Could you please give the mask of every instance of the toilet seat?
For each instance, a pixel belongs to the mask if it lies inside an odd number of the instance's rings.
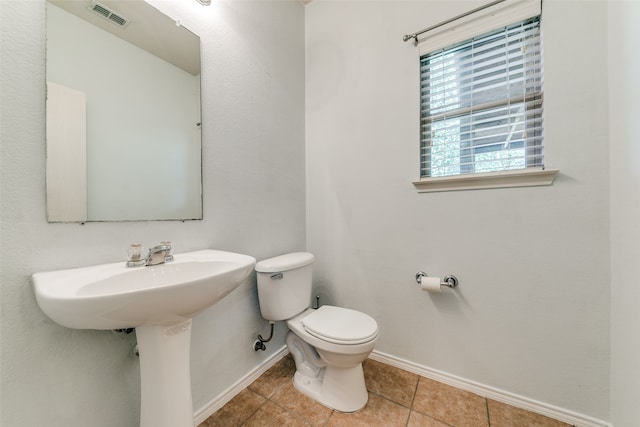
[[[304,330],[310,334],[324,341],[337,344],[350,345],[360,344],[368,342],[377,337],[378,333],[378,329],[376,321],[371,317],[364,313],[354,310],[338,307],[325,305],[319,308],[301,320]]]

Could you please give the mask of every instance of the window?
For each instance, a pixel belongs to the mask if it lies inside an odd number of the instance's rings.
[[[520,177],[538,175],[531,184],[519,182],[514,185],[549,185],[558,171],[544,172],[543,115],[543,79],[540,26],[541,21],[539,1],[507,2],[499,7],[508,11],[497,17],[501,12],[492,11],[484,16],[473,16],[466,22],[440,30],[439,34],[431,35],[421,44],[420,69],[420,110],[421,115],[420,150],[420,181],[414,184],[420,189],[424,189],[432,178],[459,177],[469,180],[482,174],[489,175],[495,180],[495,175],[510,176]],[[526,5],[527,10],[514,12],[520,5]],[[536,181],[543,174],[544,183]]]
[[[542,111],[542,76],[540,46],[540,17],[535,17],[421,57],[421,176],[433,177],[508,170],[543,166]]]

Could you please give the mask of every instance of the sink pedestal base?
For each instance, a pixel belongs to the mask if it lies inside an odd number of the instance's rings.
[[[144,325],[136,328],[136,333],[140,358],[141,392],[141,404],[140,427],[194,427],[194,422],[190,378],[190,357],[191,319],[169,326]]]

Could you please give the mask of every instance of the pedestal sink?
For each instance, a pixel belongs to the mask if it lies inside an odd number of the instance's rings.
[[[135,327],[140,355],[141,385],[140,427],[194,427],[191,393],[189,358],[192,317],[220,300],[243,282],[255,267],[255,259],[249,256],[216,250],[202,250],[174,255],[174,262],[148,267],[126,268],[124,262],[33,274],[33,280],[37,301],[44,313],[57,323],[68,328],[109,330]]]

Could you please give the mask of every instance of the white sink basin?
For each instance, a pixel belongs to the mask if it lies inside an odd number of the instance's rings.
[[[174,255],[175,260],[169,263],[146,267],[126,268],[124,262],[34,274],[33,279],[37,301],[44,313],[57,323],[70,328],[83,329],[115,329],[137,327],[144,325],[169,325],[191,318],[200,311],[214,304],[233,290],[246,279],[255,266],[255,259],[249,256],[216,250],[203,250]]]

